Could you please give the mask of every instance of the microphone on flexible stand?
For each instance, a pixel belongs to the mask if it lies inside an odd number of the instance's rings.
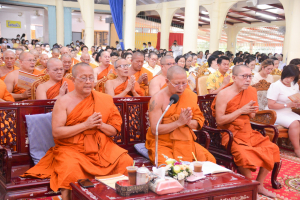
[[[172,104],[176,104],[178,102],[179,98],[180,97],[176,94],[173,94],[170,98],[170,102],[161,116],[158,121],[156,126],[155,143],[155,165],[157,169],[158,167],[158,127],[163,117],[168,110]]]

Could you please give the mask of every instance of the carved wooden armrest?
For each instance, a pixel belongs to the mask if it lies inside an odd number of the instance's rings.
[[[0,179],[5,183],[10,183],[11,179],[12,163],[12,154],[10,149],[5,147],[1,145],[0,146]]]
[[[255,116],[255,117],[251,119],[251,122],[255,122],[253,123],[272,125],[275,123],[277,116],[276,112],[273,110],[264,110],[262,111],[258,111]]]
[[[266,132],[265,130],[266,128],[273,129],[274,133],[274,136],[272,142],[276,144],[277,143],[278,135],[279,137],[279,132],[277,128],[273,125],[262,124],[258,124],[253,122],[251,122],[251,125],[252,129],[256,130],[262,134],[264,136],[266,136]]]
[[[227,147],[225,148],[228,155],[231,155],[231,148],[233,140],[233,136],[232,132],[226,129],[218,129],[206,126],[205,124],[202,129],[204,131],[208,132],[210,136],[211,140],[215,142],[218,141],[219,144],[217,144],[220,150],[222,150],[221,147],[222,146],[224,150],[224,146],[220,143],[222,142],[222,138],[221,133],[225,133],[227,134],[229,139]],[[219,135],[219,136],[217,139],[214,135],[214,133],[220,134]]]
[[[207,131],[201,130],[194,130],[194,132],[197,137],[197,142],[200,144],[204,144],[204,146],[207,150],[209,147],[211,138],[210,137],[209,133]],[[205,138],[205,143],[204,141]],[[203,136],[204,134],[204,138]]]

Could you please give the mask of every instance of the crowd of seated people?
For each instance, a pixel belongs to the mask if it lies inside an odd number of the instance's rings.
[[[300,132],[299,115],[292,112],[291,107],[300,107],[299,103],[291,102],[288,97],[299,92],[299,75],[300,59],[293,59],[289,65],[282,67],[282,55],[277,54],[269,57],[264,54],[252,54],[240,52],[234,58],[231,52],[216,51],[211,54],[207,51],[196,53],[190,52],[173,58],[173,51],[161,50],[155,50],[150,44],[149,48],[142,50],[121,50],[117,43],[117,48],[110,47],[102,48],[93,46],[90,51],[82,42],[77,41],[66,46],[54,45],[52,49],[46,44],[34,44],[29,48],[24,48],[19,44],[14,50],[8,49],[5,42],[2,48],[0,64],[0,101],[20,101],[30,99],[34,92],[36,100],[49,99],[57,99],[53,112],[53,135],[56,146],[50,149],[38,164],[24,174],[22,177],[51,178],[51,188],[56,192],[60,188],[64,199],[68,199],[70,195],[70,183],[82,178],[89,178],[96,175],[106,175],[118,173],[125,173],[125,165],[132,165],[132,160],[125,150],[114,144],[109,138],[117,133],[120,129],[122,122],[119,112],[113,104],[113,97],[128,97],[151,96],[149,104],[149,113],[150,127],[147,133],[146,144],[151,162],[154,163],[155,147],[155,126],[160,116],[168,105],[170,97],[174,94],[180,95],[177,106],[172,106],[165,116],[158,130],[160,143],[159,150],[169,157],[183,156],[183,160],[190,161],[194,159],[188,152],[194,152],[198,160],[216,162],[212,154],[200,145],[195,142],[195,136],[192,130],[201,129],[205,119],[197,103],[197,95],[194,89],[189,86],[190,76],[198,74],[200,70],[206,69],[210,72],[204,86],[209,94],[217,94],[212,108],[219,128],[231,130],[234,134],[234,144],[232,152],[240,173],[251,179],[251,172],[257,167],[261,167],[257,180],[261,183],[257,192],[274,198],[274,194],[266,190],[262,184],[269,172],[280,159],[278,147],[267,138],[257,134],[251,129],[250,118],[254,117],[257,110],[257,99],[256,90],[250,86],[262,80],[272,83],[267,93],[268,103],[267,109],[274,109],[278,115],[275,122],[289,129],[289,136],[294,148],[296,155],[300,157],[299,136]],[[25,89],[18,86],[18,76],[20,71],[48,78],[36,88]],[[272,73],[275,68],[282,78],[274,83]],[[164,163],[164,158],[160,154],[158,160],[159,164]],[[223,137],[222,143],[225,147],[228,141]],[[65,169],[69,169],[71,173],[67,173]],[[236,128],[242,123],[243,127]],[[88,141],[89,147],[85,148]]]

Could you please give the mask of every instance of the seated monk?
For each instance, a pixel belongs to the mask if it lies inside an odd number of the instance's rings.
[[[149,94],[149,90],[148,86],[150,81],[152,80],[153,76],[152,72],[151,72],[145,68],[143,68],[144,56],[144,54],[140,52],[136,52],[132,55],[132,59],[131,66],[129,69],[129,76],[135,75],[135,80],[136,80],[140,86],[141,89],[143,93],[143,96],[148,96]]]
[[[52,130],[55,146],[49,149],[45,156],[41,159],[37,165],[27,171],[22,177],[50,178],[50,186],[52,190],[56,192],[60,189],[62,194],[62,199],[71,199],[71,188],[70,183],[75,182],[79,179],[92,179],[96,176],[110,175],[119,173],[126,174],[126,167],[133,164],[133,159],[127,154],[127,150],[123,149],[113,142],[111,137],[116,135],[121,129],[122,119],[118,110],[114,104],[111,96],[94,91],[93,72],[92,67],[84,63],[79,63],[74,66],[72,72],[74,79],[75,90],[57,99],[53,109],[52,124]]]
[[[14,70],[13,72],[9,73],[6,77],[4,81],[7,87],[7,89],[12,95],[16,101],[27,99],[31,97],[31,89],[26,90],[17,86],[18,82],[19,72],[19,70]],[[35,65],[36,59],[35,61],[34,55],[28,52],[22,52],[20,56],[20,70],[29,73],[36,75],[42,74],[42,72],[36,69],[35,70]]]
[[[64,73],[64,77],[68,74],[70,74],[72,70],[72,63],[71,56],[68,54],[63,54],[61,57],[62,65],[63,63]]]
[[[57,48],[53,48],[52,51],[52,58],[59,58],[60,54],[60,50]]]
[[[9,50],[8,50],[3,53],[3,55],[4,65],[0,67],[0,79],[4,81],[4,79],[5,79],[7,75],[13,71],[19,69],[15,66],[16,56],[15,58],[15,53],[13,51]]]
[[[149,111],[150,127],[147,132],[145,145],[148,150],[149,158],[154,165],[155,157],[155,140],[156,126],[160,117],[168,105],[170,97],[174,94],[180,95],[177,103],[172,105],[163,118],[161,123],[158,128],[158,165],[165,163],[166,160],[162,154],[178,160],[178,156],[182,156],[182,160],[192,162],[194,159],[192,152],[194,153],[198,161],[210,161],[216,163],[215,158],[203,147],[199,144],[195,142],[197,138],[192,129],[198,130],[201,129],[205,120],[201,111],[197,103],[198,99],[196,94],[186,87],[188,83],[186,71],[182,67],[174,66],[167,71],[167,87],[159,91],[154,95],[152,97],[150,101]]]
[[[8,92],[5,84],[3,80],[0,79],[0,104],[1,102],[5,102],[9,101],[13,102],[15,101],[12,95]]]
[[[39,65],[40,65],[40,56],[37,50],[35,49],[33,49],[29,51],[32,55],[33,53],[36,62],[35,63],[35,67]]]
[[[3,60],[3,54],[4,53],[0,52],[0,67],[4,66],[5,64]]]
[[[135,76],[129,76],[129,65],[127,60],[123,59],[120,59],[115,62],[115,70],[117,74],[117,78],[112,80],[107,80],[105,84],[105,92],[113,97],[130,97],[134,96],[136,97],[140,96],[144,96],[144,94],[139,85],[135,80]]]
[[[69,48],[64,46],[64,48],[63,46],[60,50],[60,54],[61,56],[65,54],[70,54]]]
[[[265,137],[259,132],[252,130],[250,122],[250,118],[254,117],[257,110],[258,110],[257,95],[256,89],[250,86],[252,75],[251,69],[244,65],[239,65],[234,67],[232,73],[233,83],[230,83],[221,90],[216,97],[211,107],[219,129],[227,129],[232,132],[234,139],[231,149],[231,152],[234,158],[234,162],[238,167],[239,172],[251,180],[251,171],[256,171],[257,167],[261,167],[256,180],[260,182],[258,189],[258,193],[271,197],[275,197],[276,195],[268,191],[264,188],[263,183],[268,173],[272,170],[275,163],[280,161],[279,149],[276,144],[270,142],[269,137]],[[226,147],[229,139],[227,135],[222,138],[222,144]]]
[[[114,70],[114,66],[110,64],[110,53],[106,51],[102,51],[100,54],[99,58],[100,64],[97,68],[94,68],[94,72],[95,82],[96,82],[109,74],[113,73],[116,74]]]
[[[19,46],[20,47],[16,49],[15,52],[16,57],[15,66],[19,68],[20,67],[19,58],[20,55],[24,50]]]
[[[47,65],[47,61],[48,63],[49,58],[47,54],[42,54],[39,62],[40,64],[41,65],[37,65],[35,68],[43,73],[46,73]]]
[[[167,73],[168,69],[176,64],[174,58],[171,56],[164,56],[161,60],[161,74],[158,75],[154,77],[151,81],[149,85],[149,96],[153,96],[155,94],[159,91],[167,86]]]
[[[80,59],[82,63],[85,63],[90,65],[93,69],[97,67],[95,64],[90,63],[90,55],[87,53],[82,53]]]
[[[64,73],[64,69],[63,66],[62,61],[56,58],[50,58],[48,62],[47,63],[47,69],[46,71],[50,78],[48,81],[38,86],[36,92],[36,100],[52,99],[56,99],[74,90],[74,86],[73,82],[69,79],[63,77]]]

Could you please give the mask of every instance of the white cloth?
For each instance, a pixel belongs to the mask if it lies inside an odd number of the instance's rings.
[[[286,64],[282,61],[280,61],[279,64],[278,69],[280,69],[282,71],[285,65],[286,67]]]
[[[121,50],[121,46],[120,43],[116,45],[116,49],[119,50]]]
[[[203,65],[207,60],[203,57],[202,59],[198,58],[197,57],[197,62],[199,65]]]
[[[171,48],[173,53],[173,57],[176,58],[177,56],[182,55],[182,50],[181,46],[176,45],[178,46],[172,45]]]
[[[261,77],[260,73],[256,73],[253,78],[251,82],[251,85],[258,83],[260,80],[264,79],[268,82],[271,83],[275,82],[273,80],[273,76],[269,74],[267,77],[268,78],[265,78]]]
[[[51,59],[52,55],[51,51],[47,52],[46,51],[42,51],[42,54],[44,54],[48,55],[49,59],[50,57]]]
[[[159,65],[155,65],[155,67],[153,68],[147,63],[143,65],[144,68],[150,71],[153,75],[154,76],[158,74],[161,70],[161,67]]]
[[[208,68],[207,68],[211,73],[212,74],[216,72],[217,70],[211,67],[210,67]]]
[[[267,94],[267,98],[273,100],[274,100],[279,104],[287,104],[291,102],[291,101],[288,97],[294,94],[299,93],[299,86],[297,83],[295,84],[292,83],[291,87],[288,87],[284,85],[281,81],[282,80],[279,80],[274,83],[271,84],[268,90]],[[297,114],[293,112],[291,108],[282,108],[284,109],[273,110],[276,112],[277,116],[276,121],[275,123],[285,127],[288,128],[291,124],[292,122],[296,120],[300,120],[300,115]],[[267,111],[268,110],[268,106],[266,106]]]
[[[151,47],[148,47],[148,53],[151,49],[151,51],[154,51],[154,47],[153,46],[149,46]]]

